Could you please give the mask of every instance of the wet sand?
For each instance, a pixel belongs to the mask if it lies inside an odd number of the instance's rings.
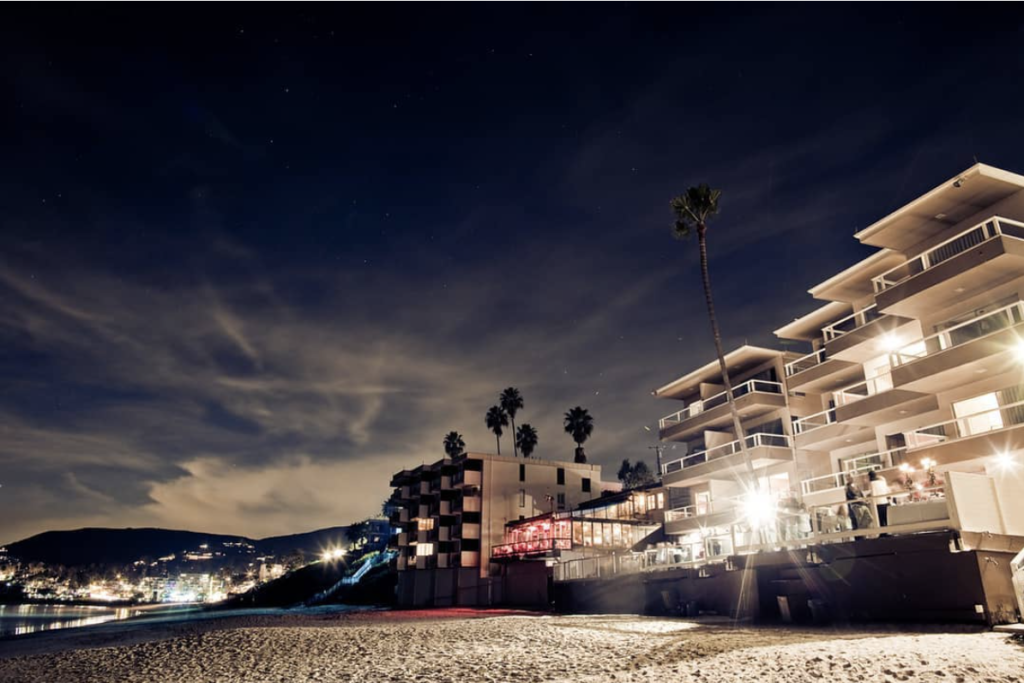
[[[613,615],[554,616],[492,610],[385,611],[258,614],[191,622],[136,624],[125,623],[0,641],[0,682],[75,681],[203,682],[270,681],[326,681],[464,683],[479,681],[601,681],[738,681],[762,683],[774,681],[940,681],[947,683],[1024,681],[1024,649],[1002,634],[967,629],[847,628],[842,629],[732,626],[728,623]]]

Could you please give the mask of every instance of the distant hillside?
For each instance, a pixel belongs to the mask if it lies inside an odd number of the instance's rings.
[[[248,548],[237,544],[251,546],[255,553],[279,556],[297,551],[307,555],[319,554],[321,548],[333,547],[344,542],[346,527],[334,527],[305,533],[257,540],[245,537],[153,528],[123,529],[93,528],[65,531],[50,531],[7,545],[8,555],[23,561],[76,566],[95,564],[127,564],[141,559],[151,561],[161,557],[197,550],[204,544],[211,550],[233,554],[253,552]]]
[[[282,555],[296,551],[309,555],[321,554],[322,549],[347,546],[346,535],[347,527],[332,527],[304,533],[266,538],[254,542],[260,552],[265,554]]]

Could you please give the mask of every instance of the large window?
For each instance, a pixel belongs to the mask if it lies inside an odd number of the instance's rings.
[[[423,531],[428,531],[433,529],[435,520],[432,518],[424,518],[418,520],[418,530]]]
[[[998,399],[995,392],[953,403],[954,416],[959,419],[957,425],[960,436],[965,436],[977,434],[1004,427]]]
[[[434,547],[433,543],[421,543],[416,545],[416,556],[432,556],[434,553]]]

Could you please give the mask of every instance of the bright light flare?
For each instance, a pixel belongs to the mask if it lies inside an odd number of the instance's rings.
[[[887,333],[882,336],[880,340],[883,351],[888,354],[891,354],[897,351],[900,347],[899,340],[891,333]]]
[[[1014,457],[1014,456],[1006,452],[1001,452],[995,456],[995,467],[998,471],[1005,472],[1011,471],[1017,467],[1018,463]]]
[[[322,551],[321,558],[324,562],[328,562],[340,559],[344,556],[344,551],[342,548],[336,547]]]
[[[777,520],[778,508],[776,500],[769,493],[761,491],[753,491],[746,494],[741,503],[741,511],[743,516],[753,529],[758,529],[773,524]]]

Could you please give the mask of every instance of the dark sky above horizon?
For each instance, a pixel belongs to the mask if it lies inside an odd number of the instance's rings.
[[[1024,14],[1019,5],[834,6],[566,5],[4,6],[0,18],[0,544],[51,528],[151,525],[261,536],[347,523],[377,512],[394,470],[439,458],[444,433],[460,430],[472,451],[495,448],[482,417],[504,386],[519,386],[527,405],[518,420],[539,428],[541,458],[571,458],[573,443],[561,430],[561,414],[574,405],[589,407],[597,426],[586,452],[612,476],[621,458],[653,460],[644,426],[675,409],[649,391],[712,358],[694,244],[672,240],[668,199],[704,180],[723,190],[722,213],[709,231],[712,275],[726,344],[776,344],[770,331],[814,307],[806,289],[868,254],[851,234],[979,160],[1024,173]]]

